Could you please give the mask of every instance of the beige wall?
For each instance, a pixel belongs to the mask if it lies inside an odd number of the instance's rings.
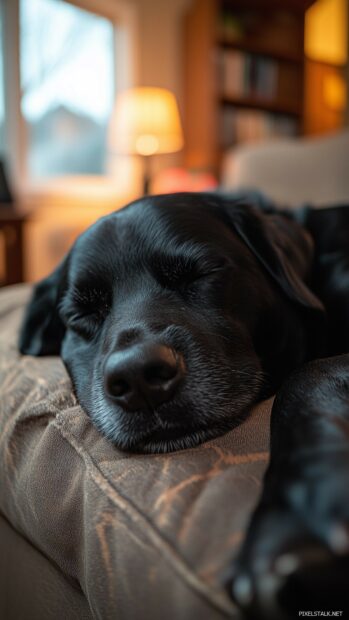
[[[178,102],[182,118],[183,118],[183,29],[183,15],[192,0],[133,0],[138,7],[139,29],[139,60],[137,80],[139,85],[164,87],[174,92]],[[154,171],[173,165],[180,165],[183,161],[183,152],[172,155],[167,155],[155,158],[152,163]]]
[[[176,96],[183,120],[183,62],[183,17],[192,0],[127,0],[127,6],[132,7],[134,15],[133,26],[133,36],[135,44],[133,68],[133,80],[135,86],[156,86],[170,89]],[[142,179],[142,169],[140,160],[136,158],[128,158],[116,157],[110,158],[109,169],[112,174],[120,179],[120,185],[121,189],[129,187],[141,187]],[[150,164],[153,174],[162,169],[183,164],[183,151],[169,155],[154,156]]]
[[[173,90],[180,101],[182,96],[182,19],[185,9],[189,4],[191,0],[132,0],[138,9],[139,29],[139,54],[138,79],[140,85],[155,85]]]

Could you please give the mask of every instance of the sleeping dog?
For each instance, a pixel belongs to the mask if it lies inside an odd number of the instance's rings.
[[[152,453],[184,449],[224,433],[243,420],[252,404],[278,391],[272,413],[271,459],[259,505],[252,518],[243,547],[227,579],[231,595],[251,617],[271,618],[300,609],[341,609],[348,604],[349,564],[349,345],[349,206],[316,210],[306,208],[294,214],[274,208],[259,197],[188,193],[144,198],[98,221],[78,238],[68,256],[52,274],[36,286],[20,334],[20,352],[35,355],[61,355],[71,377],[77,397],[97,428],[120,449]]]

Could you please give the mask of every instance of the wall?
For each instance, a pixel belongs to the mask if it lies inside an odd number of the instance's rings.
[[[190,5],[191,0],[139,0],[128,0],[127,5],[133,7],[135,16],[134,27],[135,50],[134,73],[134,86],[157,86],[170,89],[175,95],[178,102],[182,119],[183,119],[183,59],[182,54],[183,46],[182,42],[183,32],[183,15]],[[140,189],[142,176],[142,162],[137,158],[123,158],[119,156],[109,161],[109,170],[120,179],[120,184],[125,187],[136,186]],[[151,169],[153,174],[162,169],[183,164],[183,151],[169,155],[153,156],[151,163]]]

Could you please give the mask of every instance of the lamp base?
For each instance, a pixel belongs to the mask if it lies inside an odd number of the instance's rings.
[[[149,196],[150,184],[150,180],[151,182],[150,175],[145,173],[144,172],[143,181],[143,195],[147,196],[148,194]]]
[[[151,183],[151,156],[149,155],[142,155],[143,163],[143,195],[147,196],[148,195],[149,195]]]

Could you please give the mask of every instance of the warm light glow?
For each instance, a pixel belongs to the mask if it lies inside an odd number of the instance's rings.
[[[117,98],[113,115],[109,130],[109,144],[112,150],[116,150],[121,153],[148,155],[159,153],[170,153],[180,150],[183,145],[183,137],[178,108],[174,95],[169,90],[158,88],[148,88],[144,87],[127,90],[120,94]]]
[[[318,0],[306,11],[305,32],[305,53],[310,59],[338,65],[343,65],[347,62],[348,52],[348,44],[347,40],[348,34],[348,4],[347,0]]]
[[[323,80],[323,98],[326,105],[331,109],[335,111],[340,112],[344,111],[346,106],[347,96],[347,91],[346,84],[344,78],[333,73],[332,74],[326,75]]]
[[[144,155],[150,155],[155,154],[158,150],[159,146],[159,142],[158,138],[153,135],[140,135],[136,141],[136,149],[139,154]]]

